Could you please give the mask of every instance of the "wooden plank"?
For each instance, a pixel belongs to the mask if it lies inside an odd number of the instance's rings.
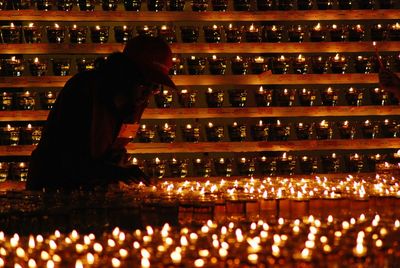
[[[0,121],[4,122],[7,121],[42,121],[46,120],[48,115],[48,111],[46,110],[38,110],[36,111],[1,111],[0,114]]]
[[[30,145],[20,145],[16,146],[0,146],[0,156],[30,156],[32,151],[35,147],[36,146]]]
[[[61,11],[15,10],[0,11],[0,20],[13,21],[66,21],[113,22],[123,22],[146,21],[162,22],[169,21],[185,21],[192,22],[203,21],[216,22],[245,21],[249,22],[260,21],[312,21],[319,20],[321,21],[334,20],[397,20],[400,16],[400,10],[396,9],[390,10],[318,10],[299,11],[297,10],[287,11],[255,11],[245,12],[241,11],[215,12],[210,11],[204,12],[190,12],[192,11],[176,12],[165,11],[159,12],[151,12],[147,11],[135,12],[124,11],[121,4],[118,11],[105,11],[97,10],[90,12],[79,11],[76,6],[72,11],[65,12]]]
[[[308,42],[298,43],[285,42],[281,43],[174,43],[170,45],[173,53],[185,54],[202,53],[282,53],[334,53],[367,52],[374,52],[374,48],[372,42],[322,42],[322,43]],[[0,54],[65,54],[67,50],[69,54],[110,54],[110,53],[123,50],[124,45],[116,43],[96,44],[91,43],[83,44],[58,44],[40,43],[38,44],[0,44]],[[385,42],[377,42],[377,46],[380,52],[395,52],[400,51],[400,42],[390,41]]]

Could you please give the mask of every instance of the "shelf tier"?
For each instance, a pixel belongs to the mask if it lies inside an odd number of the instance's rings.
[[[273,117],[321,117],[344,116],[395,116],[400,114],[400,106],[336,106],[334,107],[320,106],[309,107],[296,106],[292,107],[259,107],[237,108],[228,107],[224,108],[147,108],[143,115],[142,119],[161,119],[165,120],[172,119],[189,119],[226,118],[250,118]],[[43,121],[47,119],[48,111],[44,110],[39,110],[35,111],[0,111],[0,122],[13,121]]]
[[[319,74],[307,74],[303,75],[293,74],[283,74],[285,75],[271,74],[270,72],[266,72],[259,75],[180,75],[171,77],[177,86],[201,86],[224,85],[301,85],[324,84],[334,85],[339,84],[376,84],[379,82],[377,74]],[[39,88],[48,87],[63,87],[65,83],[71,76],[44,76],[40,77],[26,76],[21,77],[0,77],[0,88],[12,88],[35,87]]]
[[[135,154],[185,153],[227,152],[233,153],[252,152],[275,151],[294,151],[343,150],[358,150],[381,149],[400,149],[400,138],[385,138],[383,139],[366,139],[344,140],[292,140],[288,141],[244,142],[208,142],[190,143],[186,142],[164,143],[131,143],[126,146],[128,153]],[[29,156],[35,146],[0,146],[0,156]]]
[[[151,21],[155,22],[176,21],[194,21],[216,22],[245,21],[249,22],[260,21],[313,21],[317,20],[321,21],[332,20],[397,20],[400,16],[400,10],[396,9],[390,10],[316,10],[299,11],[297,10],[287,11],[255,11],[245,12],[239,11],[217,12],[208,11],[206,12],[193,12],[189,11],[179,12],[164,11],[160,12],[151,12],[147,11],[135,12],[123,11],[123,5],[119,6],[120,11],[104,11],[98,10],[90,12],[80,11],[74,6],[74,10],[66,12],[60,11],[14,10],[0,12],[0,20],[11,21],[67,21],[72,22],[79,21],[102,22],[134,22]]]
[[[224,53],[228,54],[241,53],[324,53],[339,53],[362,52],[375,52],[372,42],[310,42],[296,43],[286,42],[284,43],[189,43],[175,43],[171,45],[173,53],[185,54],[204,53]],[[0,44],[0,54],[65,54],[66,50],[70,54],[109,54],[114,52],[123,50],[124,45],[118,43],[96,44],[92,43],[82,44],[59,44],[39,43],[37,44]],[[396,52],[400,51],[400,42],[390,41],[385,42],[377,42],[377,47],[380,52]]]

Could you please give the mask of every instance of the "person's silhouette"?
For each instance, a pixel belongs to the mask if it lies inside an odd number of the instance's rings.
[[[168,75],[169,69],[172,65],[172,54],[168,44],[161,38],[146,36],[138,36],[129,41],[122,53],[113,53],[97,69],[76,74],[67,82],[57,98],[54,108],[50,112],[42,136],[41,140],[36,149],[32,152],[26,189],[39,190],[43,188],[58,189],[76,189],[82,187],[92,188],[97,185],[105,185],[122,180],[149,183],[149,178],[136,166],[127,166],[121,165],[126,154],[125,146],[129,138],[121,134],[124,130],[123,123],[138,123],[151,95],[162,85],[175,88],[174,84]]]

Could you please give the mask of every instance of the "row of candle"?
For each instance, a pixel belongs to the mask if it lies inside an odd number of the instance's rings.
[[[393,120],[387,119],[376,122],[368,120],[361,123],[345,121],[336,123],[330,121],[324,120],[318,123],[306,123],[300,122],[295,124],[295,133],[298,140],[303,140],[312,139],[314,132],[315,138],[320,140],[331,139],[336,136],[334,126],[337,125],[340,139],[353,139],[357,137],[357,133],[361,132],[362,138],[371,139],[380,137],[385,138],[395,138],[399,136],[399,123]],[[250,131],[252,139],[256,141],[285,141],[291,138],[292,127],[290,123],[281,122],[279,119],[274,123],[266,123],[261,120],[257,124],[251,125]],[[156,137],[157,132],[160,142],[172,142],[176,141],[176,124],[166,124],[158,126],[141,125],[137,133],[138,142],[154,142]],[[212,142],[219,142],[225,140],[225,129],[224,125],[216,124],[209,122],[205,126],[206,140]],[[249,139],[247,133],[247,125],[240,123],[234,122],[228,126],[228,130],[230,140],[236,142],[245,141]],[[202,132],[199,124],[187,124],[182,127],[182,137],[185,142],[198,142],[202,140]]]
[[[275,25],[259,26],[252,24],[248,27],[240,26],[234,26],[230,23],[227,27],[216,25],[203,26],[205,43],[220,43],[225,35],[226,42],[240,42],[244,40],[247,42],[280,42],[284,41],[284,35],[287,30],[289,42],[302,42],[305,40],[307,27],[308,28],[310,41],[317,42],[328,41],[328,35],[330,36],[330,40],[334,42],[347,41],[363,41],[366,34],[365,26],[359,24],[353,25],[337,25],[325,26],[320,23],[310,27],[303,25],[293,25],[285,29],[285,26]],[[68,27],[55,23],[54,26],[46,26],[47,39],[49,43],[63,43],[68,35],[67,28],[71,43],[86,43],[88,28],[90,28],[90,38],[93,43],[107,43],[109,39],[110,26],[102,26],[98,25],[89,27],[73,25]],[[22,31],[24,34],[25,42],[30,43],[42,42],[42,26],[36,26],[31,22],[28,26],[17,26],[12,23],[9,25],[1,26],[2,39],[4,43],[22,43]],[[400,41],[400,24],[396,23],[389,25],[377,24],[369,26],[372,40],[377,41],[382,41],[388,39],[392,41]],[[136,26],[136,35],[157,35],[162,37],[169,42],[177,42],[177,37],[175,27],[171,25],[152,26],[144,25]],[[119,43],[125,43],[134,37],[134,26],[122,25],[124,26],[114,26],[114,33],[115,41]],[[182,42],[187,43],[199,42],[199,26],[180,26],[181,36]]]
[[[268,89],[261,86],[254,93],[255,102],[258,107],[283,106],[292,106],[296,105],[297,99],[301,106],[313,106],[318,105],[317,100],[318,91],[320,94],[321,104],[325,106],[335,106],[340,105],[342,90],[337,88],[330,87],[318,90],[307,88],[299,90],[293,88],[277,89]],[[379,88],[362,89],[351,87],[344,91],[344,95],[347,105],[354,106],[360,106],[365,105],[366,97],[366,93],[369,93],[371,105],[381,105],[396,104],[399,102],[389,93]],[[247,89],[228,89],[229,104],[234,107],[244,107],[248,106],[249,97]],[[205,93],[207,106],[211,108],[223,107],[225,100],[225,92],[221,89],[208,88]],[[182,89],[177,92],[178,102],[182,107],[195,107],[198,100],[198,90],[192,89]],[[164,89],[154,95],[155,101],[158,108],[169,108],[173,106],[174,100],[174,96],[172,90]]]
[[[257,0],[254,7],[252,1],[246,0],[234,0],[232,9],[236,11],[251,11],[256,9],[260,11],[271,10],[290,10],[296,8],[299,10],[312,10],[314,5],[321,10],[332,9],[337,2],[337,8],[345,10],[352,9],[373,9],[378,7],[382,9],[395,8],[395,0],[370,0],[366,1],[362,0],[316,0],[315,5],[313,0]],[[38,0],[34,1],[26,0],[14,0],[9,3],[6,1],[0,5],[0,9],[16,9],[16,10],[33,8],[33,4],[36,3],[36,9],[46,11],[56,9],[62,11],[71,11],[76,1],[81,11],[94,11],[98,2],[101,6],[101,9],[105,11],[114,11],[118,9],[119,0],[81,0],[75,1],[71,0]],[[181,0],[147,0],[147,11],[161,11],[165,10],[172,11],[181,11],[185,10],[186,2],[190,2],[191,10],[197,12],[203,12],[209,10],[209,0],[193,0],[189,1]],[[142,0],[124,0],[123,4],[125,11],[140,11],[142,8]],[[216,11],[226,11],[230,9],[228,0],[211,0],[211,10]]]
[[[16,93],[7,91],[0,92],[0,111],[7,110],[33,110],[37,108],[36,103],[36,92],[27,90],[25,91]],[[54,105],[56,99],[57,93],[56,91],[49,90],[39,94],[41,109],[50,110]]]
[[[12,126],[8,124],[4,127],[0,127],[0,144],[3,145],[15,146],[18,145],[37,145],[41,138],[42,131],[42,127],[36,126],[32,126],[32,124],[28,124],[26,127],[22,127]]]

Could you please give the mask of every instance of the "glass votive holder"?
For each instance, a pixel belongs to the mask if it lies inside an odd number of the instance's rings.
[[[290,132],[291,128],[289,123],[283,123],[279,120],[276,121],[278,122],[271,124],[270,129],[270,135],[271,140],[280,141],[286,141],[288,140],[290,136]]]
[[[162,126],[158,126],[158,134],[161,142],[166,143],[170,143],[175,141],[176,135],[176,127],[177,126],[166,123]]]
[[[251,1],[249,0],[234,0],[233,3],[233,7],[235,11],[250,11],[251,7]]]
[[[217,90],[210,88],[208,88],[206,92],[206,100],[208,107],[213,108],[217,108],[222,107],[224,100],[224,91],[222,90]]]
[[[377,73],[379,72],[381,67],[381,62],[385,69],[390,69],[391,65],[390,58],[390,56],[379,56],[380,60],[378,60],[378,58],[375,54],[373,57],[372,55],[370,59],[371,67],[371,72],[373,73]]]
[[[19,136],[20,134],[19,140],[19,144],[22,145],[37,145],[39,142],[41,137],[42,129],[41,127],[35,127],[30,124],[29,124],[25,127],[20,127],[20,129]]]
[[[382,41],[386,40],[387,36],[387,29],[386,25],[379,24],[375,24],[371,26],[370,25],[371,40],[374,41]]]
[[[256,0],[256,4],[258,12],[259,11],[263,11],[272,10],[276,7],[275,6],[274,0]]]
[[[192,0],[192,11],[197,12],[203,12],[207,11],[208,5],[208,0]]]
[[[173,43],[177,41],[175,29],[175,27],[174,26],[164,25],[166,24],[159,26],[157,29],[157,35],[163,38],[166,42],[171,43]]]
[[[79,59],[76,59],[77,68],[78,72],[89,71],[89,70],[93,70],[95,67],[94,59],[81,58],[77,58]]]
[[[118,6],[118,0],[101,0],[101,4],[103,12],[104,11],[113,11],[117,10]]]
[[[299,101],[301,106],[314,106],[316,100],[316,96],[315,91],[316,90],[303,88],[303,89],[298,91]]]
[[[47,63],[43,61],[39,60],[38,56],[33,59],[29,60],[29,66],[30,72],[32,76],[43,76],[46,74],[47,70]]]
[[[295,125],[295,127],[296,135],[298,140],[306,140],[310,139],[313,133],[313,123],[306,123],[300,122]]]
[[[32,23],[28,23],[30,24],[27,26],[23,26],[23,30],[24,38],[26,43],[40,43],[42,38],[42,27],[38,26],[36,26]]]
[[[361,126],[363,138],[370,139],[375,139],[379,132],[379,126],[374,122],[369,121],[371,120],[365,120],[367,121],[363,122]]]
[[[211,2],[212,6],[212,10],[215,11],[227,11],[228,7],[228,0],[212,0]]]
[[[154,95],[155,101],[158,108],[170,108],[173,102],[173,95],[171,90],[167,89],[164,89]]]
[[[187,159],[179,160],[175,158],[172,158],[172,159],[168,161],[171,177],[176,178],[184,178],[187,176],[188,172],[188,161]]]
[[[28,0],[12,0],[14,1],[9,1],[7,2],[12,2],[12,3],[14,10],[22,10],[31,9],[33,4],[32,1]],[[10,4],[11,7],[11,3]]]
[[[22,182],[26,182],[28,177],[29,163],[27,162],[15,162],[17,163],[13,163],[13,167],[12,171],[13,175],[13,180],[16,181]]]
[[[12,92],[10,92],[4,91],[0,93],[0,110],[3,111],[7,110],[11,110],[13,107],[14,101],[13,103],[14,97]]]
[[[303,42],[304,40],[304,31],[305,27],[301,25],[292,25],[288,30],[288,37],[290,42]]]
[[[395,5],[395,1],[393,0],[379,0],[379,3],[380,9],[393,9]]]
[[[325,120],[322,120],[319,124],[315,124],[315,127],[316,137],[318,140],[331,139],[332,139],[333,133],[333,129],[331,123]]]
[[[36,3],[37,9],[43,11],[48,11],[52,9],[53,5],[53,1],[51,0],[37,0],[35,1]]]
[[[78,4],[80,11],[94,11],[96,2],[95,0],[78,0]]]
[[[77,1],[69,0],[57,0],[56,3],[57,9],[60,11],[71,11],[73,9],[74,3]]]
[[[338,0],[338,8],[342,10],[350,10],[352,7],[352,0]]]
[[[169,71],[169,75],[180,75],[184,74],[184,58],[182,58],[178,56],[174,56],[173,58],[172,56],[172,66]]]
[[[361,106],[363,103],[363,91],[352,87],[351,87],[346,91],[345,96],[346,100],[348,104],[348,105],[355,106]]]
[[[277,157],[276,162],[276,173],[280,175],[293,175],[295,170],[296,165],[296,161],[294,156],[289,155],[288,156],[286,152],[280,157]]]
[[[370,89],[370,95],[371,103],[374,105],[380,105],[382,106],[390,104],[389,97],[389,93],[383,89],[377,88],[372,88],[374,89]]]
[[[196,90],[188,89],[183,89],[178,92],[178,100],[179,104],[183,107],[188,108],[194,107],[196,102],[197,92]]]
[[[336,123],[338,124],[339,134],[341,139],[354,139],[355,133],[356,135],[356,130],[352,123],[346,120],[347,121],[343,121]]]
[[[299,164],[302,174],[312,174],[316,173],[318,169],[318,165],[317,160],[315,157],[305,156],[301,156],[299,159]]]
[[[57,97],[57,93],[54,91],[49,90],[47,91],[42,93],[40,96],[41,105],[42,109],[47,110],[51,110],[53,107],[55,103]]]
[[[337,74],[342,74],[346,73],[347,67],[348,66],[347,62],[347,58],[338,54],[336,54],[335,57],[331,57],[329,61],[330,61],[330,65],[332,73]]]
[[[59,76],[68,76],[70,72],[70,68],[71,62],[69,58],[58,58],[56,59],[52,59],[53,63],[53,71],[54,75]]]
[[[317,7],[320,10],[324,10],[331,9],[333,6],[333,1],[331,0],[318,0],[316,1]]]
[[[243,26],[238,27],[234,26],[231,24],[229,24],[227,28],[224,28],[224,30],[226,38],[226,42],[229,43],[237,43],[241,42],[243,30]]]
[[[231,159],[220,157],[222,158],[215,159],[213,160],[214,164],[214,168],[217,176],[221,176],[230,177],[232,174],[233,169],[232,168],[232,163]]]
[[[286,88],[282,90],[276,90],[277,94],[276,98],[278,106],[282,106],[286,107],[293,106],[295,102],[296,89],[288,89]]]
[[[212,172],[212,163],[210,159],[206,158],[195,158],[197,159],[193,159],[192,164],[193,162],[193,167],[194,175],[200,177],[210,177],[210,176]]]
[[[294,58],[292,62],[293,68],[294,73],[297,74],[307,74],[308,70],[308,61],[305,57],[300,54],[298,57]]]
[[[168,0],[167,3],[167,10],[170,11],[183,11],[185,6],[185,0]]]
[[[247,74],[248,70],[248,60],[245,58],[240,56],[236,56],[236,57],[231,59],[231,70],[232,74],[237,75],[243,75]]]
[[[375,7],[375,0],[361,0],[363,1],[358,1],[358,5],[359,9],[374,9]]]
[[[216,55],[212,55],[214,56],[208,58],[208,62],[209,70],[210,74],[215,75],[221,75],[225,74],[226,68],[226,58],[222,57],[217,57]]]
[[[330,87],[328,87],[328,88],[322,91],[321,92],[321,97],[322,105],[327,106],[336,106],[338,102],[339,95],[337,90]]]
[[[295,0],[277,0],[276,3],[277,8],[280,10],[289,10],[293,9]]]
[[[261,36],[259,27],[255,26],[253,25],[255,24],[252,24],[244,30],[245,41],[248,42],[261,42]]]
[[[228,131],[230,140],[234,142],[241,142],[246,140],[247,133],[247,128],[245,124],[239,124],[236,122],[233,123],[229,125],[228,126]]]
[[[7,25],[1,26],[1,32],[2,38],[4,43],[9,44],[17,43],[21,43],[22,39],[22,35],[21,28],[20,26],[16,26],[12,23],[9,25]]]
[[[209,122],[206,126],[205,131],[206,129],[206,136],[208,141],[213,142],[219,142],[223,140],[224,138],[224,127],[220,125],[215,125],[211,122]]]
[[[19,128],[15,127],[12,126],[8,124],[7,126],[3,127],[0,128],[0,139],[1,145],[14,146],[18,145],[19,143]]]
[[[319,23],[317,25],[313,26],[310,30],[310,41],[313,42],[322,42],[326,40],[326,28]]]
[[[195,43],[198,41],[199,35],[199,27],[195,26],[182,26],[180,27],[181,33],[181,38],[183,43]]]
[[[389,40],[394,41],[400,41],[400,23],[398,22],[394,23],[396,24],[389,25],[388,35],[389,39]]]
[[[385,155],[377,154],[370,154],[365,157],[365,171],[368,172],[375,172],[376,170],[376,165],[379,163],[383,162],[385,159]]]
[[[21,59],[19,59],[14,56],[10,57],[12,58],[4,59],[2,59],[1,62],[2,75],[7,76],[9,76],[18,77],[23,75],[24,68],[25,69],[23,60]]]
[[[269,126],[266,124],[261,120],[257,123],[257,124],[252,126],[251,129],[251,133],[253,140],[258,141],[267,141],[269,136]]]
[[[322,155],[321,158],[321,166],[324,173],[336,173],[339,171],[340,167],[340,160],[336,153],[333,153],[329,155]]]
[[[206,65],[206,59],[201,57],[193,56],[191,56],[191,57],[187,59],[187,63],[188,73],[190,75],[199,75],[204,74],[205,69]]]
[[[283,26],[271,25],[267,25],[262,27],[262,41],[267,42],[281,42],[282,40],[283,30]]]
[[[258,90],[255,93],[255,97],[256,105],[259,107],[268,107],[272,105],[273,97],[273,90],[271,89],[264,89],[261,85]]]
[[[124,25],[122,26],[115,26],[114,29],[114,34],[115,40],[117,43],[121,43],[125,44],[126,43],[133,38],[133,28],[132,26],[128,26]]]
[[[364,164],[363,156],[356,153],[354,154],[352,154],[345,156],[345,162],[347,167],[347,171],[350,172],[360,172],[363,170]]]
[[[370,73],[371,71],[371,66],[370,59],[367,57],[361,56],[357,56],[357,58],[355,58],[355,69],[357,73]]]
[[[16,100],[15,104],[16,104],[18,110],[34,110],[35,106],[35,94],[32,92],[28,90],[25,90],[27,91],[16,93],[15,96]]]
[[[237,159],[236,163],[237,167],[238,173],[240,176],[246,176],[250,177],[254,175],[255,171],[255,164],[254,159],[250,158],[240,157],[242,158]]]
[[[109,38],[109,26],[103,26],[98,25],[90,27],[90,34],[92,43],[107,43]]]
[[[332,24],[329,28],[330,37],[332,42],[341,42],[346,41],[347,35],[345,29],[342,25]]]
[[[136,12],[140,11],[141,7],[142,0],[123,0],[124,7],[126,11],[136,11]]]
[[[300,10],[309,10],[313,8],[313,1],[311,0],[297,0],[297,8]]]
[[[288,72],[289,66],[289,60],[287,57],[286,59],[284,55],[279,56],[281,57],[273,57],[272,60],[272,73],[275,74],[285,74]]]
[[[315,74],[323,74],[327,72],[328,68],[328,63],[327,59],[324,58],[319,56],[320,57],[312,57],[311,60],[311,64],[312,72]]]
[[[0,162],[0,182],[4,182],[8,180],[10,178],[9,174],[10,166],[8,162]]]
[[[271,176],[276,174],[276,159],[274,158],[264,156],[260,156],[262,157],[257,158],[256,163],[256,169],[261,175],[266,176]]]
[[[148,168],[148,173],[150,177],[161,179],[165,176],[166,172],[166,161],[158,158],[157,156],[156,158],[151,160],[149,164],[147,164]]]
[[[149,143],[154,141],[155,136],[155,132],[154,128],[145,124],[141,124],[137,132],[137,135],[139,142],[145,143]]]
[[[208,43],[220,43],[221,41],[221,37],[222,27],[214,24],[213,26],[203,26],[205,41]]]
[[[250,62],[250,69],[252,74],[260,74],[266,71],[268,66],[267,61],[264,57],[260,56],[257,56],[257,57],[252,58]]]
[[[184,125],[186,126],[182,126],[182,131],[183,137],[186,142],[199,142],[200,140],[200,127],[196,124],[197,125],[189,124]]]
[[[165,1],[163,0],[147,0],[147,7],[148,11],[156,11],[154,12],[162,11],[164,9]]]
[[[363,26],[359,24],[355,25],[352,25],[348,30],[348,37],[349,41],[362,41],[364,38],[365,34],[365,30]]]
[[[46,27],[47,31],[47,36],[49,44],[50,43],[57,43],[59,44],[64,42],[65,38],[65,27],[63,26],[61,26],[56,23],[52,26],[48,26]]]
[[[380,123],[380,132],[383,138],[395,138],[399,136],[399,124],[394,120],[388,119],[386,119]]]
[[[69,28],[69,34],[70,42],[76,44],[81,44],[86,43],[87,33],[87,27],[85,26],[78,26],[74,24],[73,26]]]
[[[229,91],[229,101],[233,108],[234,107],[245,107],[247,102],[247,90],[245,89],[232,89],[230,90]]]

